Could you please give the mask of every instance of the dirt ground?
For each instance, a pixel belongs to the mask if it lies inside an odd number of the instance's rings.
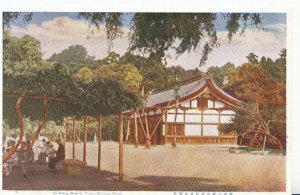
[[[234,154],[228,151],[230,146],[210,145],[179,145],[174,150],[170,145],[162,146],[154,146],[150,149],[145,149],[144,146],[135,147],[131,145],[124,145],[124,182],[118,182],[118,143],[112,142],[103,142],[101,172],[96,172],[97,156],[97,143],[88,143],[87,162],[87,166],[82,169],[80,176],[69,176],[63,173],[60,166],[53,172],[48,170],[47,165],[30,165],[28,178],[22,178],[21,167],[16,167],[13,174],[3,178],[3,190],[96,190],[101,191],[105,190],[114,191],[137,191],[141,190],[148,191],[285,191],[286,181],[285,171],[286,165],[286,156],[268,155]],[[76,158],[82,160],[82,142],[76,145]],[[67,154],[66,158],[71,158],[72,152],[72,147],[71,143],[67,143],[66,148]]]

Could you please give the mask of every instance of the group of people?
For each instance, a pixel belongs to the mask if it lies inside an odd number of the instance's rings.
[[[25,141],[24,139],[21,143],[20,150],[22,152],[15,153],[6,161],[8,162],[3,163],[3,174],[6,176],[12,174],[13,169],[13,165],[17,165],[18,164],[22,167],[22,171],[23,177],[27,177],[27,169],[26,167],[28,163],[30,163],[34,162],[34,154],[32,148],[30,147],[31,143],[31,141],[29,140]],[[16,143],[15,140],[8,140],[6,148],[5,145],[2,149],[2,153],[3,157],[4,157],[11,152],[11,150],[15,147]]]
[[[46,141],[45,139],[42,140],[43,144],[43,147],[41,147],[41,151],[39,154],[37,162],[42,164],[47,163],[47,157],[48,159],[48,167],[52,170],[54,170],[57,163],[58,162],[65,159],[65,148],[63,144],[61,139],[57,139],[56,142],[58,145],[58,150],[56,151],[53,146],[55,146],[50,141]]]
[[[41,150],[38,156],[38,157],[37,161],[34,161],[34,153],[31,146],[31,142],[30,140],[24,141],[21,142],[21,147],[17,150],[20,151],[15,153],[4,163],[3,164],[3,175],[7,176],[11,174],[12,174],[14,164],[15,165],[19,165],[22,167],[22,171],[23,177],[27,177],[27,165],[30,163],[35,163],[44,164],[48,162],[48,166],[51,170],[55,170],[56,164],[60,161],[65,159],[65,148],[63,144],[61,139],[57,139],[56,142],[58,145],[58,150],[56,151],[53,146],[54,146],[52,142],[48,141],[45,139],[42,140],[43,144],[43,147],[41,147]],[[14,148],[16,143],[15,140],[9,140],[6,147],[3,147],[3,151],[2,153],[4,158],[13,148]]]

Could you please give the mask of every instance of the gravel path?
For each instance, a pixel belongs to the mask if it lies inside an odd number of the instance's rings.
[[[286,160],[286,156],[268,155],[235,154],[228,152],[228,146],[188,145],[180,145],[174,150],[170,145],[162,146],[154,146],[150,149],[145,149],[142,145],[137,148],[131,145],[124,145],[124,182],[118,182],[118,144],[114,142],[103,142],[102,159],[102,172],[96,172],[97,156],[97,143],[88,143],[87,161],[88,165],[83,169],[80,177],[76,176],[69,176],[63,173],[60,167],[54,172],[49,171],[46,165],[31,165],[28,178],[23,178],[19,167],[16,167],[13,174],[7,177],[3,177],[3,189],[12,190],[94,190],[125,191],[129,190],[160,191],[285,191],[285,182],[286,178],[285,174]],[[82,160],[82,142],[76,145],[76,158]],[[67,154],[66,158],[71,158],[72,152],[72,144],[68,142],[66,146]]]

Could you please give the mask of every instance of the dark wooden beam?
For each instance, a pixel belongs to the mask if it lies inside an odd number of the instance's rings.
[[[121,111],[119,114],[119,181],[123,181],[123,115]]]

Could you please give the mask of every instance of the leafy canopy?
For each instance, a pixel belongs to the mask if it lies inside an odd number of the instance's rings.
[[[140,95],[141,86],[143,77],[142,76],[134,65],[130,64],[122,64],[118,63],[120,64],[115,64],[103,65],[94,71],[94,79],[97,80],[105,80],[109,79],[113,80],[118,81],[121,83],[124,88],[130,92]]]
[[[49,58],[49,62],[50,61],[65,65],[68,69],[73,70],[77,70],[81,67],[85,65],[89,60],[93,58],[94,57],[89,56],[87,51],[85,47],[81,45],[72,45],[57,54],[55,53]]]
[[[40,42],[32,37],[28,35],[26,35],[20,38],[10,35],[7,31],[3,35],[3,54],[4,72],[8,73],[21,74],[29,74],[43,69],[52,68],[52,63],[42,60],[42,54],[40,50]]]
[[[223,17],[226,22],[226,29],[228,32],[228,39],[231,40],[233,36],[238,33],[241,34],[245,33],[246,27],[251,26],[258,28],[261,22],[261,18],[260,14],[254,13],[230,13],[226,14],[208,13],[127,13],[81,12],[79,16],[98,28],[105,27],[107,37],[109,41],[109,48],[112,46],[113,40],[119,37],[123,34],[122,28],[125,15],[129,15],[130,21],[130,32],[128,36],[130,43],[129,50],[133,52],[139,52],[154,53],[162,58],[166,58],[166,51],[173,48],[178,56],[184,53],[198,48],[202,48],[202,55],[199,64],[204,65],[208,57],[213,48],[218,46],[218,39],[216,27],[216,23],[218,17]],[[11,22],[20,16],[20,12],[5,12],[3,15],[4,25],[4,29],[9,28]],[[24,21],[30,21],[32,17],[32,13],[24,13]]]
[[[255,102],[261,106],[270,105],[285,105],[285,86],[276,82],[261,66],[252,64],[245,64],[237,68],[229,76],[229,82],[225,86],[225,91],[233,95],[239,99],[245,102]]]
[[[271,59],[264,56],[261,59],[259,64],[263,68],[277,81],[283,84],[285,84],[286,80],[286,49],[282,49],[279,55],[279,58],[278,58],[274,61]]]
[[[221,67],[213,66],[207,69],[207,73],[211,75],[213,77],[214,81],[219,87],[223,88],[230,73],[235,70],[235,65],[232,63],[229,62],[227,63]]]

